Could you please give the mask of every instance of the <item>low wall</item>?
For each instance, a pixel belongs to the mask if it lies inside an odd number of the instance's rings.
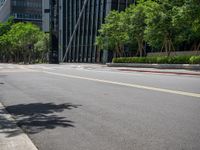
[[[179,69],[194,70],[200,70],[200,65],[198,64],[193,64],[195,65],[191,64],[150,64],[134,63],[107,63],[107,66],[110,67],[125,67],[140,68],[149,68],[164,69]]]
[[[200,51],[179,51],[175,52],[171,52],[170,55],[171,56],[176,56],[191,55],[200,55]],[[148,53],[147,56],[167,56],[166,52],[151,52],[153,53]]]

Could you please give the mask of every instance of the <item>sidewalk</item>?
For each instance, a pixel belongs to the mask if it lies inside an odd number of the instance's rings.
[[[131,67],[136,68],[147,68],[162,69],[184,69],[189,70],[200,71],[200,64],[153,64],[137,63],[107,63],[106,65],[109,67],[129,67],[133,68]]]
[[[184,75],[187,75],[200,76],[200,65],[191,65],[173,64],[144,64],[120,63],[108,63],[107,66],[113,68],[115,70],[130,72],[138,72],[149,73],[166,74]]]
[[[195,76],[199,76],[200,78],[200,71],[189,70],[181,69],[163,69],[147,68],[141,68],[125,67],[115,67],[112,69],[126,72],[136,72],[149,73],[162,74],[183,75]]]
[[[0,102],[0,150],[38,150],[29,138],[16,124],[13,118],[8,113],[5,109],[3,105]]]

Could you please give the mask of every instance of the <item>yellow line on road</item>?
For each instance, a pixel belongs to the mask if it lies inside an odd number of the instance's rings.
[[[119,85],[123,86],[136,88],[141,89],[149,90],[154,91],[167,93],[181,95],[193,97],[200,98],[200,94],[199,93],[195,93],[180,91],[172,90],[168,89],[158,88],[154,87],[146,86],[135,84],[126,83],[113,81],[97,79],[93,78],[82,77],[80,76],[70,75],[58,73],[51,72],[45,71],[43,71],[44,73],[54,75],[70,78],[86,80],[91,81],[105,83]]]

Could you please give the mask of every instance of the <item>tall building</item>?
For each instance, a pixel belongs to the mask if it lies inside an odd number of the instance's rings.
[[[49,19],[49,11],[45,11],[48,10],[49,10],[49,0],[0,0],[0,21],[6,21],[10,16],[14,16],[14,21],[17,22],[31,22],[37,25],[42,28],[46,31],[48,31]]]
[[[42,0],[11,0],[11,15],[14,16],[15,21],[26,22],[31,22],[38,25],[38,26],[42,27]]]
[[[98,30],[103,22],[107,14],[112,10],[118,10],[120,11],[125,9],[129,5],[135,1],[133,0],[51,0],[51,16],[50,14],[51,22],[51,41],[52,39],[51,46],[51,52],[50,59],[54,62],[105,62],[111,60],[111,56],[108,51],[100,52],[95,45],[95,38],[98,34]]]
[[[9,17],[11,13],[11,1],[9,0],[0,0],[0,21],[2,22],[6,21]]]

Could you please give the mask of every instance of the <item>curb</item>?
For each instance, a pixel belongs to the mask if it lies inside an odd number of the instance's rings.
[[[123,71],[127,71],[131,72],[129,71],[135,72],[150,73],[164,74],[168,74],[181,75],[189,75],[196,76],[200,76],[200,73],[195,73],[183,72],[179,72],[165,71],[157,71],[147,70],[143,70],[129,69],[118,69],[116,70]]]
[[[4,106],[0,102],[0,149],[3,150],[38,150],[31,140],[30,139],[17,125],[15,121],[12,117],[6,110]],[[10,134],[13,133],[13,135]]]
[[[198,64],[193,65],[191,64],[150,64],[134,63],[107,63],[106,65],[109,67],[126,67],[141,68],[149,68],[164,69],[180,69],[195,70],[200,70],[200,65]]]

